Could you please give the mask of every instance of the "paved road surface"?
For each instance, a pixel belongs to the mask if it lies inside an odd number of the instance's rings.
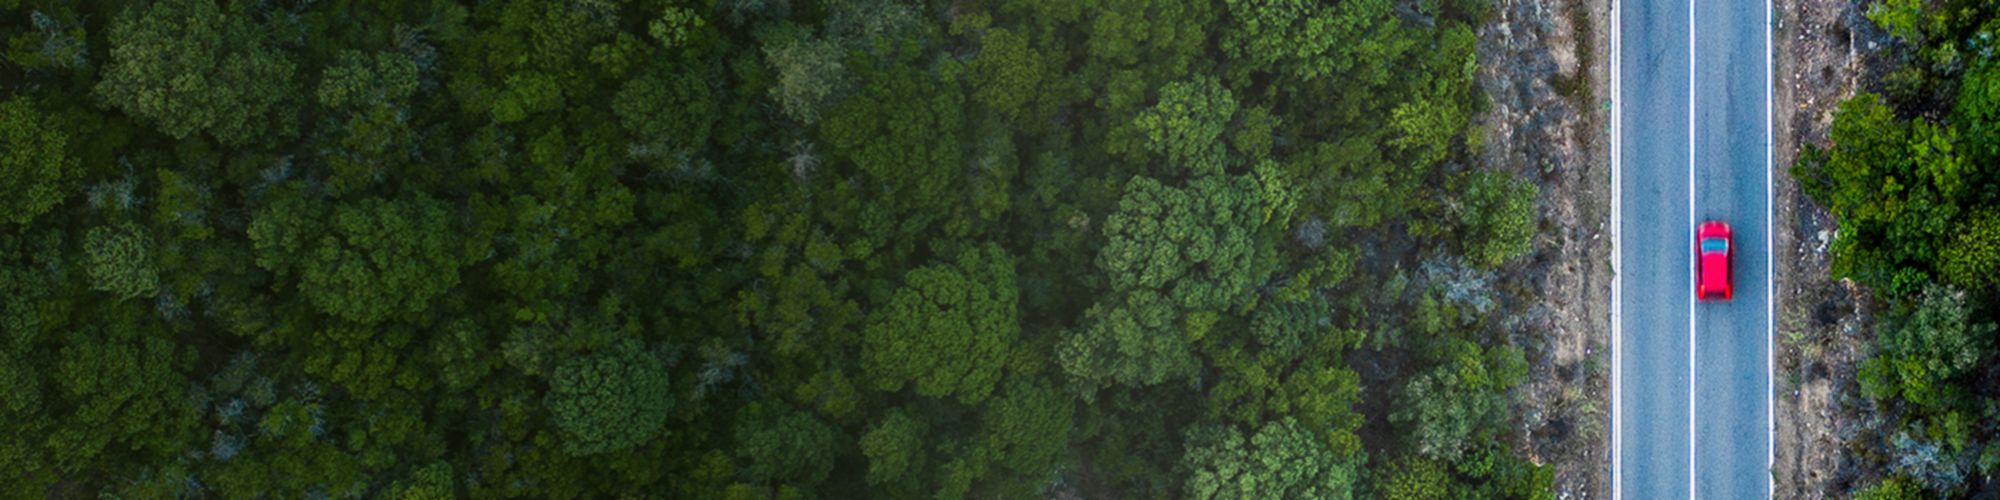
[[[1614,496],[1621,498],[1762,498],[1770,496],[1770,398],[1769,123],[1769,13],[1766,1],[1718,0],[1618,0],[1615,51],[1617,197],[1614,311]],[[1722,219],[1733,227],[1737,246],[1734,302],[1696,304],[1692,299],[1692,230],[1697,221]]]

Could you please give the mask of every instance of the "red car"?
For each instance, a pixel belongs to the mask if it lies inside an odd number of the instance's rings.
[[[1701,224],[1696,231],[1696,299],[1701,300],[1730,300],[1732,296],[1730,261],[1734,251],[1730,228],[1727,224],[1717,221],[1708,221]]]

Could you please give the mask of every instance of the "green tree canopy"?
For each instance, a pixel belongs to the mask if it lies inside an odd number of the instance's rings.
[[[1400,426],[1412,448],[1423,456],[1444,461],[1456,461],[1475,444],[1490,439],[1503,428],[1507,418],[1508,391],[1526,379],[1527,366],[1519,349],[1506,346],[1483,351],[1478,345],[1463,340],[1447,339],[1441,349],[1440,363],[1418,375],[1399,390],[1388,420]]]
[[[925,469],[928,446],[925,441],[927,426],[904,411],[892,410],[870,428],[860,439],[861,452],[868,458],[867,482],[871,484],[889,484],[903,481]]]
[[[1004,394],[988,403],[983,419],[983,447],[993,452],[994,464],[1011,474],[1011,479],[1003,482],[1012,483],[1013,490],[1030,490],[1040,486],[1060,464],[1061,453],[1068,445],[1074,424],[1071,400],[1043,378],[1016,377],[1008,379]],[[1003,485],[1001,491],[1011,490]]]
[[[1536,233],[1535,202],[1539,189],[1534,185],[1505,173],[1487,170],[1477,170],[1467,174],[1460,191],[1463,198],[1459,210],[1459,220],[1462,242],[1467,248],[1464,252],[1472,261],[1484,267],[1492,268],[1528,254]]]
[[[1216,8],[1213,2],[1204,0],[1098,0],[1085,4],[1093,15],[1080,22],[1087,38],[1082,47],[1084,65],[1080,74],[1093,87],[1095,104],[1109,117],[1130,116],[1144,106],[1148,93],[1162,83],[1186,79],[1207,69],[1212,61],[1203,56],[1212,42],[1211,28],[1216,24]]]
[[[1293,302],[1274,300],[1261,302],[1252,313],[1248,330],[1210,339],[1202,348],[1216,372],[1206,405],[1209,416],[1242,425],[1253,425],[1281,418],[1296,418],[1301,425],[1327,433],[1328,441],[1340,450],[1356,450],[1360,444],[1353,434],[1363,421],[1351,406],[1361,397],[1359,375],[1336,361],[1361,340],[1361,333],[1333,327],[1330,303],[1316,299]]]
[[[971,65],[972,100],[991,109],[1010,123],[1027,130],[1037,130],[1045,126],[1043,122],[1051,118],[1059,101],[1051,93],[1057,90],[1061,73],[1054,65],[1060,62],[1050,54],[1036,48],[1026,35],[1004,28],[992,28],[980,40],[980,54]]]
[[[110,292],[122,298],[150,297],[159,286],[159,278],[149,254],[150,243],[141,229],[129,223],[114,226],[93,228],[86,236],[84,244],[88,274],[95,289]]]
[[[456,485],[456,479],[453,474],[453,469],[448,462],[434,462],[415,471],[409,476],[392,483],[389,489],[389,497],[395,500],[445,500],[460,497]]]
[[[933,72],[916,66],[896,65],[858,71],[866,88],[830,109],[821,128],[824,139],[882,187],[878,200],[903,222],[896,237],[926,228],[930,222],[961,208],[965,173],[963,142],[965,95],[959,80],[964,68],[948,61]]]
[[[1920,407],[1942,410],[1957,402],[1960,390],[1949,381],[1973,372],[1994,352],[1993,339],[1996,327],[1993,323],[1976,321],[1966,293],[1946,286],[1933,284],[1926,287],[1914,309],[1908,316],[1884,329],[1875,340],[1881,351],[1858,367],[1858,377],[1865,393],[1877,398],[1899,397]]]
[[[1232,426],[1201,426],[1189,430],[1180,466],[1186,473],[1185,492],[1189,498],[1214,499],[1352,498],[1363,456],[1356,454],[1341,454],[1329,449],[1323,440],[1294,420],[1288,418],[1267,423],[1246,439]]]
[[[316,90],[317,100],[321,105],[336,109],[360,106],[376,105],[404,99],[415,93],[419,85],[419,70],[415,61],[406,55],[391,52],[365,53],[357,51],[342,51],[334,65],[326,69]]]
[[[1405,456],[1390,463],[1384,468],[1385,472],[1374,483],[1374,492],[1382,498],[1393,500],[1442,500],[1451,497],[1451,488],[1455,483],[1444,463],[1418,456]]]
[[[1393,35],[1400,27],[1400,18],[1393,12],[1394,3],[1386,0],[1370,0],[1331,4],[1306,0],[1228,0],[1224,2],[1230,23],[1220,39],[1224,54],[1248,62],[1250,68],[1279,72],[1298,79],[1308,80],[1352,73],[1346,77],[1372,80],[1386,75],[1388,66],[1406,42]]]
[[[1988,290],[2000,281],[2000,209],[1986,208],[1975,211],[1957,222],[1952,241],[1944,247],[1939,258],[1940,275],[1948,282],[1970,291]]]
[[[309,198],[303,193],[302,183],[294,182],[272,187],[267,203],[253,214],[246,231],[255,253],[255,263],[260,267],[279,274],[291,274],[309,258],[309,252],[324,230],[322,221],[327,210],[322,200]]]
[[[0,101],[0,222],[25,224],[51,209],[65,197],[75,178],[79,165],[78,159],[69,152],[69,136],[54,118],[38,110],[34,101],[27,98],[15,98]]]
[[[118,316],[79,335],[69,336],[54,364],[54,379],[63,411],[56,420],[59,424],[44,438],[58,465],[70,474],[101,466],[125,462],[146,463],[169,459],[193,428],[195,416],[188,405],[186,373],[194,359],[191,351],[167,339],[141,332],[137,312],[127,309],[114,313]]]
[[[719,112],[710,87],[710,75],[700,71],[701,66],[682,64],[660,64],[652,70],[627,82],[613,98],[613,110],[623,127],[642,144],[662,143],[677,148],[698,148],[708,143],[711,128]]]
[[[660,360],[643,350],[637,342],[627,340],[591,354],[568,361],[557,367],[551,378],[547,404],[556,428],[563,432],[565,451],[577,457],[627,449],[644,444],[663,432],[665,421],[674,404],[669,376]]]
[[[1159,101],[1155,106],[1140,113],[1131,124],[1143,137],[1145,149],[1164,161],[1159,165],[1168,169],[1152,171],[1154,175],[1170,178],[1186,175],[1196,176],[1219,174],[1228,165],[1223,138],[1238,108],[1238,102],[1220,82],[1211,77],[1199,77],[1189,81],[1169,83],[1159,90]]]
[[[826,479],[835,465],[835,453],[838,448],[836,430],[809,413],[779,404],[752,404],[735,426],[736,439],[739,445],[737,454],[747,462],[744,472],[748,477],[760,482],[777,482],[811,486]]]
[[[954,263],[914,269],[905,275],[905,285],[898,290],[885,308],[875,313],[863,335],[863,363],[881,389],[893,392],[914,381],[917,394],[933,397],[954,397],[963,404],[975,405],[985,400],[999,382],[1008,349],[1020,335],[1013,259],[1003,250],[991,244],[965,251]]]
[[[846,87],[848,78],[839,47],[832,43],[814,36],[809,28],[786,24],[767,29],[759,34],[764,60],[776,75],[768,95],[779,104],[786,117],[805,124],[815,123],[836,92]]]
[[[1991,161],[2000,157],[2000,64],[1984,63],[1967,70],[1961,79],[1956,102],[1950,116],[1951,123],[1959,127],[1966,144],[1965,151],[1975,165]]]
[[[1257,182],[1247,177],[1210,176],[1191,180],[1186,188],[1169,187],[1147,177],[1136,177],[1128,182],[1117,212],[1106,218],[1104,232],[1108,239],[1095,264],[1108,280],[1110,293],[1086,311],[1083,326],[1070,332],[1058,354],[1063,367],[1088,393],[1105,384],[1150,385],[1191,375],[1197,364],[1189,345],[1200,338],[1217,311],[1241,304],[1254,281],[1255,235],[1262,210]]]
[[[1893,477],[1882,478],[1879,482],[1860,488],[1854,492],[1854,499],[1859,500],[1915,500],[1926,498],[1920,488],[1903,477]]]
[[[1108,278],[1111,290],[1122,291],[1145,289],[1158,291],[1176,307],[1192,310],[1217,309],[1240,304],[1245,298],[1244,292],[1257,281],[1252,263],[1257,251],[1254,237],[1261,218],[1260,187],[1249,177],[1207,177],[1190,180],[1184,188],[1171,187],[1147,177],[1136,177],[1128,182],[1116,212],[1105,219],[1104,232],[1108,239],[1095,263]]]
[[[417,313],[427,309],[429,301],[458,284],[460,267],[466,263],[467,242],[453,240],[447,206],[422,194],[390,200],[371,198],[336,208],[331,215],[330,234],[320,240],[302,269],[301,291],[324,312],[359,323],[374,323],[395,315]]]
[[[1901,120],[1874,94],[1863,94],[1840,104],[1830,134],[1833,146],[1823,153],[1807,153],[1795,171],[1807,193],[1825,204],[1842,226],[1832,240],[1832,272],[1899,295],[1916,293],[1933,271],[1933,263],[1950,236],[1951,223],[1961,210],[1952,198],[1961,194],[1964,169],[1952,146],[1954,131],[1920,120],[1913,122]]]
[[[1398,476],[1459,497],[1531,498],[1550,490],[1550,469],[1521,460],[1507,398],[1523,372],[1514,315],[1534,313],[1513,261],[1533,248],[1537,194],[1517,165],[1479,165],[1480,33],[1493,26],[1485,0],[515,0],[451,1],[0,0],[0,387],[0,497],[941,498],[1379,497]],[[1939,125],[1940,108],[1882,113],[1891,142],[1836,141],[1898,163],[1839,178],[1873,185],[1855,241],[1910,243],[1914,249],[1870,248],[1888,281],[1948,280],[1967,289],[1968,325],[1986,324],[1987,210],[1995,206],[1982,83],[1976,4],[1918,29],[1959,49],[1918,54],[1929,70],[1963,79],[1967,103]],[[1926,456],[1898,473],[1931,484],[1973,470],[1990,416],[1969,396],[1940,411],[1920,408],[1898,449]],[[1896,98],[1941,103],[1957,86],[1889,80]],[[1397,456],[1414,457],[1439,475],[1409,475]],[[1974,381],[1975,367],[1939,383]]]
[[[213,0],[169,0],[131,8],[110,22],[110,63],[96,89],[106,102],[132,115],[156,123],[161,131],[179,139],[204,132],[227,144],[243,144],[268,135],[282,135],[293,129],[297,114],[285,104],[299,93],[290,85],[297,68],[290,55],[271,45],[269,33],[242,4],[219,5]]]

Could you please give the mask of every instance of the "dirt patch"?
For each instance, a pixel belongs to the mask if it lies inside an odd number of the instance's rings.
[[[1775,32],[1774,153],[1775,224],[1774,261],[1779,293],[1774,387],[1776,392],[1773,480],[1777,498],[1841,498],[1858,485],[1864,471],[1880,468],[1857,463],[1847,444],[1868,431],[1869,412],[1854,377],[1856,363],[1870,354],[1875,306],[1871,294],[1850,282],[1830,279],[1828,243],[1837,228],[1829,213],[1802,194],[1796,181],[1786,174],[1803,144],[1825,146],[1834,111],[1840,102],[1868,85],[1869,68],[1880,64],[1891,40],[1862,16],[1862,4],[1848,0],[1777,0],[1778,25]]]
[[[1485,167],[1511,171],[1540,185],[1537,220],[1539,231],[1530,262],[1504,271],[1499,287],[1521,297],[1506,322],[1511,342],[1525,349],[1531,364],[1530,381],[1520,394],[1514,446],[1535,462],[1553,465],[1558,499],[1609,497],[1608,317],[1611,251],[1607,227],[1610,198],[1608,135],[1608,0],[1499,0],[1493,17],[1479,29],[1480,84],[1493,107],[1474,120],[1484,135],[1479,158]]]

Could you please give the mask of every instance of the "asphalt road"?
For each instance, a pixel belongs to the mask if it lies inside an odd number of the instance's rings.
[[[1616,9],[1616,173],[1614,321],[1613,487],[1616,498],[1765,498],[1770,496],[1771,301],[1769,242],[1770,201],[1769,8],[1765,2],[1733,0],[1616,0]],[[1696,222],[1721,219],[1732,227],[1736,246],[1733,302],[1697,303],[1692,298],[1692,235]]]

